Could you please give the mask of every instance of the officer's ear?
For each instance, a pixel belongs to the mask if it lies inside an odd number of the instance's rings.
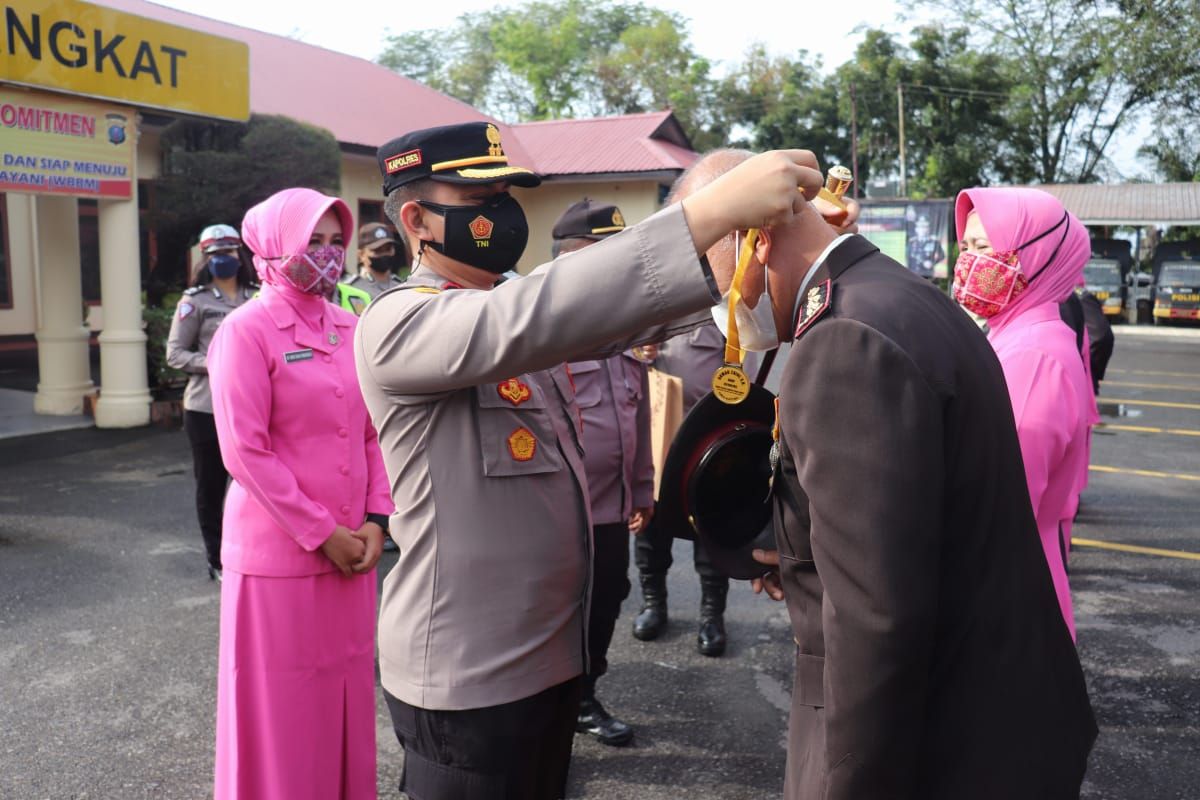
[[[438,241],[441,237],[436,235],[430,224],[431,220],[437,216],[430,212],[413,199],[402,205],[400,209],[400,219],[408,237],[421,241]]]
[[[755,257],[759,264],[768,264],[773,244],[773,236],[770,228],[763,228],[760,231],[755,244]]]

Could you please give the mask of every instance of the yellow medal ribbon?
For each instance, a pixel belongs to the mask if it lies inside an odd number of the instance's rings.
[[[750,382],[742,367],[745,352],[741,347],[735,312],[737,304],[741,301],[741,286],[759,235],[759,229],[750,229],[747,233],[739,254],[737,264],[730,288],[726,339],[725,364],[714,373],[712,384],[714,394],[724,403],[733,405],[742,402],[750,394]]]

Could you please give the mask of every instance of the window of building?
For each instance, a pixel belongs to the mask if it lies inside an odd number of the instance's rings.
[[[385,222],[384,205],[381,201],[365,200],[360,199],[358,203],[358,224],[360,226],[374,222]]]
[[[12,309],[11,269],[10,252],[8,240],[7,202],[5,193],[0,193],[0,308]]]
[[[98,201],[82,198],[78,202],[78,217],[82,294],[84,302],[90,305],[99,304],[101,299],[98,217]]]

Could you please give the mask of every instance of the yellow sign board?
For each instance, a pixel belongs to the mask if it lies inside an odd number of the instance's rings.
[[[3,4],[3,19],[0,28],[0,81],[22,84],[38,88],[211,117],[238,120],[249,118],[249,45],[75,0],[19,0]]]
[[[131,198],[133,193],[136,123],[135,112],[131,109],[86,100],[0,87],[0,192],[22,192],[40,194],[57,194],[95,198]]]

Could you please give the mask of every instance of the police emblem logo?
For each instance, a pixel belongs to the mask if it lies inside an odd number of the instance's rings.
[[[494,224],[484,216],[480,215],[475,218],[469,225],[472,235],[477,242],[481,241],[486,245],[486,240],[490,239],[494,228]]]
[[[532,392],[529,386],[516,378],[512,378],[497,385],[497,392],[501,398],[516,407],[529,400],[532,396]]]
[[[750,381],[739,365],[726,364],[715,372],[712,381],[712,390],[717,399],[729,405],[735,405],[745,400],[750,394]]]
[[[186,319],[195,309],[194,305],[188,302],[184,302],[179,304],[178,315],[179,319],[182,320]]]
[[[501,145],[501,136],[497,127],[493,124],[489,123],[486,127],[485,132],[486,138],[489,144],[488,151],[489,155],[494,156],[500,156],[504,155],[503,149]]]
[[[807,329],[828,310],[830,304],[831,290],[831,281],[827,280],[822,283],[809,289],[805,297],[805,301],[802,307],[794,334],[793,339],[798,339],[801,335]]]
[[[513,432],[508,438],[508,446],[511,457],[517,462],[527,462],[533,459],[536,453],[537,445],[536,437],[526,428],[520,427]]]
[[[619,209],[614,209],[612,216],[612,222],[613,226],[624,228],[626,224],[622,214]]]
[[[109,142],[115,146],[119,146],[125,142],[127,138],[126,127],[128,119],[125,115],[118,113],[110,113],[106,115],[107,131],[107,135]]]

